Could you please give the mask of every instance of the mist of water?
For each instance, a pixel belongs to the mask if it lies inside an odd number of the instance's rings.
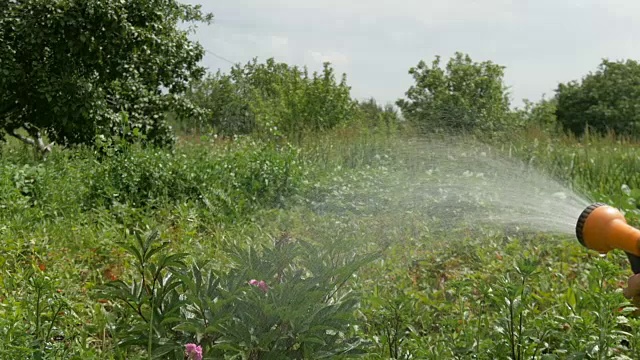
[[[442,216],[454,220],[477,224],[512,225],[542,232],[574,233],[576,222],[580,214],[590,203],[588,199],[532,166],[488,148],[473,143],[454,140],[450,143],[432,142],[417,143],[409,149],[418,159],[422,158],[430,164],[423,176],[417,176],[412,192],[418,199],[439,204]]]
[[[388,175],[381,175],[376,179],[375,188],[357,193],[351,199],[351,206],[357,202],[362,212],[416,215],[441,227],[453,226],[480,227],[515,227],[519,229],[568,235],[575,234],[575,225],[580,214],[591,202],[585,197],[531,165],[499,152],[487,146],[455,138],[445,140],[426,140],[409,142],[393,150],[391,170]]]

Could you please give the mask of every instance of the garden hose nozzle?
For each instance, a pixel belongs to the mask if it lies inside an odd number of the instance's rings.
[[[612,207],[602,203],[596,203],[587,207],[580,215],[576,225],[576,235],[579,242],[585,247],[599,252],[605,254],[612,250],[618,249],[625,251],[627,255],[634,273],[640,273],[640,230],[628,225],[624,215],[618,210]]]

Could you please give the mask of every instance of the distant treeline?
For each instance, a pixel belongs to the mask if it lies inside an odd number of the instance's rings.
[[[307,135],[341,126],[359,126],[377,131],[393,132],[402,129],[423,133],[438,132],[473,132],[497,134],[517,128],[535,126],[551,132],[563,132],[581,136],[587,129],[600,133],[612,132],[630,136],[638,135],[640,111],[640,67],[636,61],[602,61],[597,70],[582,79],[559,85],[553,97],[535,102],[527,101],[524,109],[513,109],[503,80],[505,68],[490,61],[474,62],[469,55],[457,53],[443,67],[439,55],[430,64],[422,60],[408,71],[415,82],[395,104],[379,104],[373,99],[358,101],[352,98],[345,73],[338,78],[329,62],[315,72],[268,59],[262,64],[257,59],[235,66],[227,73],[208,74],[201,64],[205,51],[198,43],[189,39],[190,31],[179,28],[180,23],[210,22],[214,15],[202,12],[199,6],[186,5],[174,0],[160,2],[149,0],[121,1],[117,0],[53,1],[24,0],[0,7],[0,139],[10,135],[46,154],[51,151],[53,144],[109,146],[123,141],[168,146],[174,144],[176,131],[205,131],[227,136],[251,134],[298,141]]]

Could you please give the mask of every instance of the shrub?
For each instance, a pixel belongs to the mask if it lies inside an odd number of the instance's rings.
[[[564,130],[579,136],[583,134],[587,128],[597,133],[604,134],[610,131],[620,134],[636,136],[640,134],[640,114],[639,110],[640,96],[640,64],[632,60],[614,62],[604,59],[595,73],[591,73],[584,77],[580,83],[573,81],[566,84],[559,84],[556,93],[557,106],[556,115]]]
[[[549,99],[542,98],[539,102],[535,103],[528,100],[524,100],[524,108],[515,111],[514,116],[518,117],[522,125],[526,128],[539,130],[549,135],[559,135],[561,129],[556,116],[557,106],[557,101],[555,98]]]
[[[306,68],[302,69],[269,59],[263,64],[254,60],[242,66],[236,66],[227,74],[218,73],[194,85],[190,91],[190,98],[201,107],[207,109],[209,113],[208,123],[216,133],[227,135],[255,133],[263,135],[282,135],[296,139],[308,132],[329,129],[352,120],[355,112],[355,103],[350,96],[350,89],[343,74],[340,82],[336,81],[334,71],[328,62],[324,64],[322,72],[310,74]]]
[[[364,101],[358,102],[357,110],[361,119],[361,124],[368,128],[377,132],[389,135],[396,133],[401,126],[401,121],[397,110],[390,104],[385,105],[384,107],[377,103],[374,98],[370,98]]]
[[[454,57],[450,59],[445,68],[440,68],[440,56],[436,57],[430,66],[423,61],[409,70],[415,82],[406,93],[407,99],[398,99],[397,104],[402,111],[403,116],[422,132],[450,131],[455,133],[480,130],[486,132],[502,130],[511,123],[512,118],[509,108],[509,101],[506,91],[506,87],[503,83],[504,68],[489,61],[479,63],[473,62],[469,56],[457,52]]]
[[[356,293],[345,287],[345,283],[361,265],[371,260],[371,256],[360,256],[341,266],[337,266],[327,256],[333,254],[303,241],[288,242],[262,248],[251,244],[248,248],[232,247],[227,252],[233,264],[230,270],[218,271],[198,263],[186,265],[185,254],[169,252],[169,242],[160,243],[157,232],[144,237],[138,233],[135,243],[123,245],[133,257],[136,271],[131,279],[113,281],[99,293],[117,304],[121,319],[112,335],[121,339],[120,344],[136,352],[145,352],[149,355],[182,358],[185,344],[198,344],[207,358],[223,358],[234,357],[250,359],[281,358],[325,358],[360,353],[359,338],[350,337],[354,311],[358,303]]]
[[[174,152],[158,149],[153,150],[133,147],[106,157],[97,166],[91,177],[86,202],[87,207],[111,207],[117,203],[140,208],[144,207],[151,208],[163,205],[191,201],[197,202],[211,209],[213,213],[222,216],[245,215],[262,207],[282,206],[286,197],[295,194],[301,184],[303,173],[301,165],[298,160],[297,151],[292,147],[241,140],[236,143],[215,147],[197,146],[186,148],[180,152]]]

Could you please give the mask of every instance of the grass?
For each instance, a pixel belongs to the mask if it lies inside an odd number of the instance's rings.
[[[43,164],[17,143],[5,147],[0,158],[0,337],[0,358],[55,359],[93,359],[182,358],[186,342],[202,344],[206,358],[342,358],[359,356],[369,359],[568,359],[639,358],[639,323],[620,291],[630,273],[626,257],[616,251],[602,258],[581,247],[571,236],[519,232],[502,228],[447,224],[445,219],[424,216],[429,204],[414,204],[407,210],[406,187],[429,167],[428,154],[406,151],[409,139],[342,129],[291,148],[248,139],[233,141],[201,137],[183,144],[174,152],[129,148],[113,154],[97,154],[87,149],[56,151]],[[631,224],[638,224],[637,204],[640,187],[638,145],[609,138],[583,141],[531,133],[492,148],[506,156],[524,160],[588,193],[592,199],[623,207]],[[270,286],[266,293],[248,284],[250,279],[263,280]]]

